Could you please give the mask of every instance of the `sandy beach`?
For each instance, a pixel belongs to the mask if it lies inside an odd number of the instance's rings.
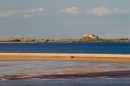
[[[95,62],[124,62],[129,63],[130,61],[130,55],[114,54],[75,54],[59,53],[0,53],[0,61],[19,61],[38,60],[36,61],[43,60],[61,60],[65,61],[63,60],[67,61],[65,60],[70,61],[80,61]],[[74,57],[71,57],[72,56]]]

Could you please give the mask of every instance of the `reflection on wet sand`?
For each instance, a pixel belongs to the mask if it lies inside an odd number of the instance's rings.
[[[96,78],[100,77],[109,78],[130,78],[130,71],[113,71],[109,72],[99,72],[87,73],[83,73],[79,74],[81,73],[77,74],[65,74],[51,75],[43,75],[33,76],[29,76],[15,75],[5,75],[1,78],[8,80],[22,80],[35,78],[40,79],[55,79],[59,78],[68,79],[83,78],[85,77],[90,78]]]
[[[86,77],[89,78],[95,78],[99,77],[110,78],[130,78],[130,64],[128,63],[113,63],[95,62],[87,62],[69,61],[2,61],[0,64],[0,79],[3,80],[19,80],[42,79],[56,79],[60,78],[67,79],[84,78]]]

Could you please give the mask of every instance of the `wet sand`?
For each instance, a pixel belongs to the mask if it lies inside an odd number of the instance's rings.
[[[108,79],[112,78],[113,79],[117,79],[121,78],[123,79],[130,78],[130,63],[122,63],[104,62],[91,62],[73,61],[1,61],[0,64],[0,82],[14,80],[30,80],[30,81],[34,79],[37,80],[43,80],[50,79],[48,80],[55,79],[60,79],[64,80],[69,79],[76,79],[78,80],[79,78],[86,79],[84,78],[98,79],[102,78],[103,79]]]
[[[71,61],[80,61],[95,62],[118,62],[129,63],[130,61],[130,53],[129,55],[115,54],[71,54],[55,53],[0,53],[0,61],[27,61],[32,60],[36,61],[43,60],[56,60]]]
[[[75,74],[64,74],[50,75],[46,75],[32,76],[24,77],[21,75],[5,75],[2,77],[0,78],[3,78],[7,80],[24,80],[36,78],[39,79],[56,79],[60,78],[65,79],[70,79],[83,78],[87,77],[88,78],[101,78],[99,77],[106,78],[130,78],[130,71],[109,71],[111,72],[107,71],[109,72],[97,72],[87,73],[83,73],[79,74],[81,73]]]

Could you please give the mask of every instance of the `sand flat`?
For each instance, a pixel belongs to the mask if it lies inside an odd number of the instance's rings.
[[[121,54],[77,54],[61,53],[0,53],[0,61],[18,61],[33,60],[65,60],[76,61],[80,61],[95,62],[128,62],[126,63],[130,62],[130,54],[125,55]],[[70,56],[72,56],[75,58],[70,58]]]

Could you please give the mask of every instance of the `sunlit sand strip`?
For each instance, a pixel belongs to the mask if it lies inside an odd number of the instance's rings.
[[[63,53],[0,53],[0,61],[18,61],[25,60],[23,61],[28,60],[63,60],[78,61],[82,61],[97,62],[129,62],[130,64],[130,54],[125,55],[123,54],[79,54]]]
[[[117,57],[122,58],[123,57],[130,58],[130,54],[81,54],[77,53],[79,54],[65,53],[0,53],[0,55],[21,55],[19,56],[23,55],[22,56],[30,55],[33,56],[31,55],[38,56],[82,56],[85,57],[83,56],[87,57],[85,56],[99,57]]]

